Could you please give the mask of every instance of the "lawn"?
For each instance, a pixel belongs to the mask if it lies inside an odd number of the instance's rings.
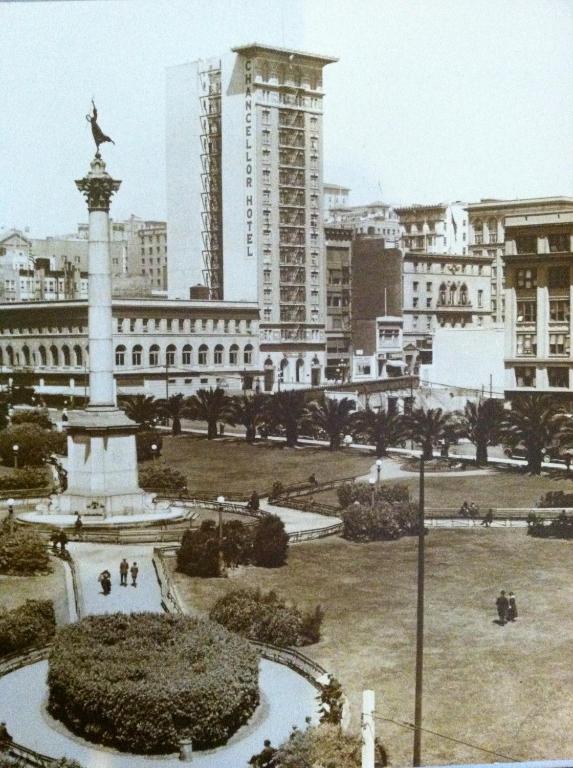
[[[534,506],[541,496],[548,491],[562,491],[573,492],[573,481],[560,474],[553,476],[548,475],[532,476],[513,470],[490,470],[489,474],[481,476],[470,475],[464,476],[458,473],[454,476],[442,475],[436,477],[428,473],[425,477],[425,507],[448,507],[459,508],[465,500],[476,503],[483,511],[490,507],[527,507]],[[418,499],[418,478],[411,475],[401,479],[387,482],[399,482],[408,486],[413,499]],[[339,505],[336,490],[313,494],[316,501],[328,504]]]
[[[482,529],[470,531],[431,531],[427,543],[426,630],[424,680],[424,727],[519,759],[566,758],[573,754],[573,733],[570,720],[573,703],[573,662],[570,639],[573,633],[573,582],[570,576],[573,542],[532,540],[523,530]],[[414,681],[416,540],[353,545],[337,537],[291,547],[288,565],[275,571],[248,567],[227,580],[193,579],[175,574],[179,592],[192,608],[207,612],[218,596],[231,588],[250,585],[275,590],[305,608],[320,603],[327,609],[321,643],[303,650],[340,678],[351,705],[351,728],[358,731],[362,688],[374,688],[377,698],[377,711],[395,720],[412,722]],[[423,763],[492,762],[500,758],[426,734],[423,739]],[[412,734],[401,727],[379,721],[377,732],[388,747],[393,766],[411,763]],[[520,619],[505,627],[496,625],[495,598],[501,587],[516,592]]]
[[[170,466],[179,470],[186,476],[189,490],[218,493],[232,498],[233,494],[250,494],[254,488],[261,494],[268,492],[276,479],[286,485],[304,482],[313,472],[319,482],[341,477],[356,476],[367,472],[373,461],[373,457],[358,451],[348,449],[332,452],[325,448],[305,447],[290,449],[284,448],[281,443],[258,441],[251,446],[243,439],[229,439],[209,441],[204,437],[183,435],[176,437],[163,437],[162,457]]]
[[[69,620],[66,590],[64,576],[64,565],[56,558],[51,558],[52,572],[48,574],[32,576],[12,576],[0,575],[0,608],[11,609],[16,607],[29,599],[49,599],[53,600],[58,624],[65,623]]]

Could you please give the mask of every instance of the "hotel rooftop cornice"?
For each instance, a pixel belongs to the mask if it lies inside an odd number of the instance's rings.
[[[267,45],[254,42],[252,43],[235,47],[231,49],[234,52],[243,55],[253,57],[263,54],[281,54],[287,57],[293,56],[299,59],[318,62],[325,64],[338,62],[340,60],[336,57],[326,56],[287,48]]]

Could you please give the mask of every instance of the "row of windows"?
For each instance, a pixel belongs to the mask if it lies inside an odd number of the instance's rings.
[[[569,369],[565,367],[547,367],[548,386],[553,387],[569,388]],[[516,383],[517,387],[536,387],[536,369],[533,367],[520,367],[514,368]]]
[[[181,356],[179,362],[179,353],[175,345],[168,345],[165,351],[165,363],[161,363],[161,351],[159,345],[155,344],[149,348],[146,356],[141,345],[135,345],[132,349],[129,357],[127,349],[124,345],[118,345],[115,349],[115,364],[120,367],[125,366],[130,356],[132,366],[140,366],[146,364],[150,366],[157,366],[161,365],[172,366],[178,365],[189,366],[195,363],[192,345],[186,344],[181,350]],[[254,348],[251,344],[247,344],[242,351],[242,356],[239,346],[235,344],[230,347],[227,356],[222,345],[216,345],[212,351],[212,357],[210,348],[205,343],[198,347],[196,363],[201,366],[211,365],[222,365],[226,363],[230,365],[252,365]]]
[[[537,335],[534,333],[516,333],[516,354],[519,356],[537,356]],[[549,355],[569,355],[570,349],[570,338],[567,334],[561,333],[551,333],[549,336]]]
[[[87,353],[78,345],[71,347],[64,345],[60,348],[53,345],[47,348],[42,345],[38,347],[37,351],[31,349],[25,345],[19,350],[14,350],[10,344],[4,350],[0,346],[0,366],[5,364],[9,366],[20,365],[31,366],[29,365],[52,366],[56,367],[63,366],[72,366],[81,367],[87,364]]]
[[[570,302],[566,299],[551,299],[549,302],[549,318],[551,322],[569,322],[570,318]],[[527,323],[536,322],[537,318],[537,302],[534,300],[517,301],[517,323]]]
[[[114,318],[115,333],[135,333],[139,332],[148,333],[158,331],[198,333],[211,331],[215,332],[234,333],[241,332],[242,328],[247,333],[251,333],[253,329],[252,321],[248,319],[243,321],[239,320],[209,319],[203,318],[186,320],[188,319],[169,318],[162,320],[156,320],[152,318]]]
[[[445,273],[453,270],[449,267],[453,267],[455,271],[459,271],[463,274],[474,274],[478,275],[487,274],[487,266],[482,265],[459,263],[452,265],[443,262],[439,264],[429,261],[423,262],[413,261],[413,272],[436,272]],[[413,284],[417,286],[419,284],[415,283]]]
[[[570,270],[568,266],[554,266],[547,269],[547,286],[550,288],[567,288],[571,285]],[[538,281],[538,273],[536,268],[523,268],[515,270],[515,283],[517,288],[522,288],[529,289],[537,287]]]

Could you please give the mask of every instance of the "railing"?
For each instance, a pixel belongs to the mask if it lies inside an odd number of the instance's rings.
[[[566,508],[562,507],[554,508],[533,507],[519,508],[499,508],[486,506],[488,507],[481,507],[478,514],[474,518],[470,518],[460,515],[460,508],[442,507],[433,508],[433,507],[426,508],[425,513],[426,519],[444,520],[447,519],[458,521],[466,521],[470,524],[481,524],[483,518],[483,514],[491,510],[494,520],[498,523],[503,523],[504,520],[525,522],[531,514],[535,514],[539,520],[545,520],[550,521],[558,518],[562,512],[569,514],[573,513],[573,508]]]
[[[182,614],[183,610],[176,593],[172,585],[163,560],[163,554],[160,549],[154,547],[152,560],[158,583],[160,587],[162,606],[165,612]]]
[[[328,526],[289,533],[289,543],[298,543],[304,541],[308,541],[323,538],[341,533],[343,530],[343,523],[341,522]]]

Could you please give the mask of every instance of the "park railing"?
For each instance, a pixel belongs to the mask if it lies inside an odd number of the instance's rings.
[[[164,557],[162,550],[158,548],[154,548],[152,557],[152,561],[161,593],[161,605],[166,613],[172,613],[183,614],[183,608],[165,566]]]
[[[491,511],[494,520],[500,524],[505,520],[510,521],[526,521],[531,520],[531,516],[535,515],[537,519],[550,521],[559,517],[561,513],[572,514],[573,508],[565,508],[561,507],[553,508],[535,507],[515,508],[493,507],[482,507],[474,517],[469,517],[460,514],[460,507],[425,507],[425,520],[453,520],[457,522],[465,521],[470,525],[475,524],[480,525],[483,521],[484,514]]]

